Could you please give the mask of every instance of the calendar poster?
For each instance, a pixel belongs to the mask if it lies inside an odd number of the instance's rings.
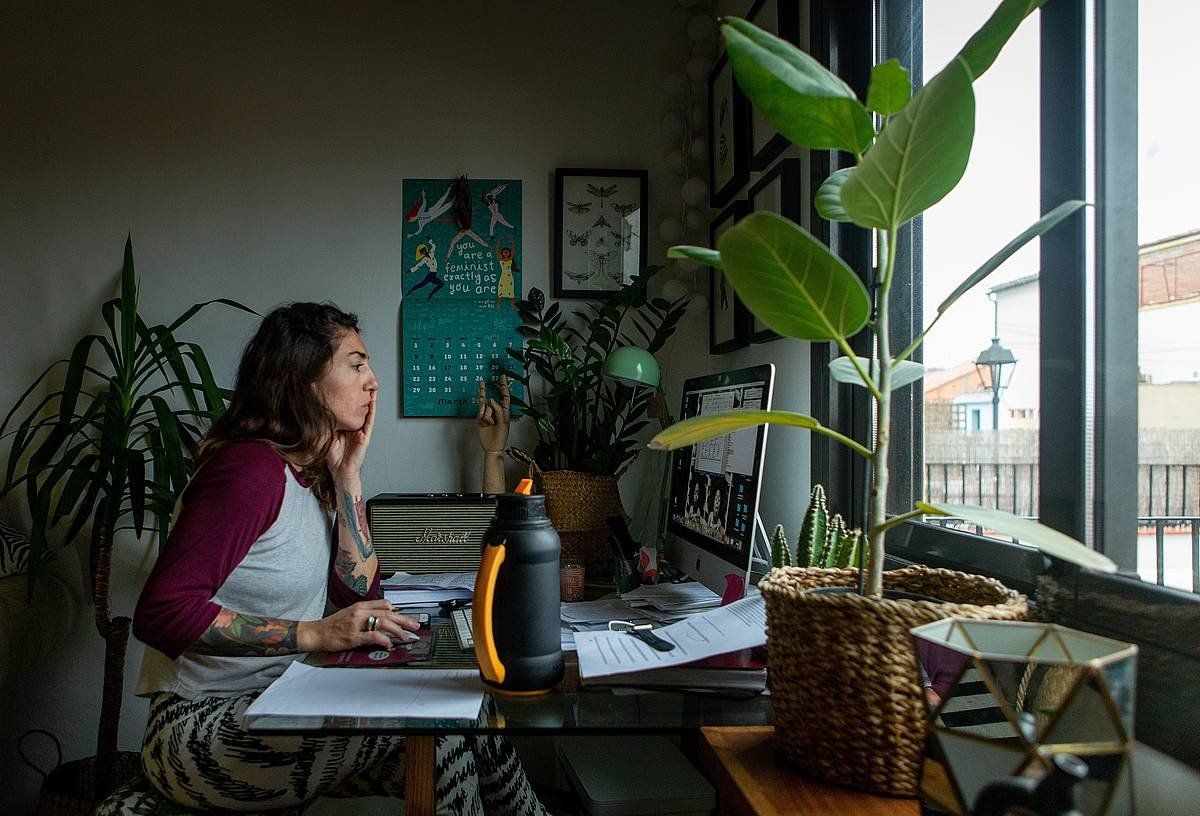
[[[516,364],[505,350],[522,346],[516,302],[521,296],[522,241],[520,180],[474,179],[405,179],[402,188],[405,210],[402,247],[402,371],[404,416],[475,416],[478,379],[488,381],[488,396],[497,396],[493,382],[502,371],[516,371]],[[521,384],[510,380],[512,394],[523,397]]]

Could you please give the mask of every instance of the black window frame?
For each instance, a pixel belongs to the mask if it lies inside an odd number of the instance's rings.
[[[1088,0],[1051,0],[1041,8],[1041,202],[1043,212],[1069,198],[1087,198],[1087,112],[1093,110],[1095,206],[1041,239],[1041,266],[1056,273],[1042,276],[1040,369],[1055,375],[1041,377],[1040,520],[1081,540],[1091,539],[1128,574],[1101,575],[1046,558],[1029,547],[913,521],[888,533],[889,563],[923,563],[991,575],[1036,598],[1040,615],[1068,625],[1139,645],[1136,739],[1200,770],[1200,732],[1190,726],[1200,708],[1200,669],[1200,596],[1143,582],[1132,575],[1136,553],[1136,492],[1128,487],[1137,484],[1136,406],[1137,339],[1136,290],[1137,237],[1137,138],[1137,6],[1125,0],[1091,0],[1093,32],[1088,30]],[[922,0],[813,0],[815,54],[864,97],[874,55],[897,58],[912,71],[915,87],[921,84]],[[894,431],[889,507],[909,506],[922,492],[923,390],[916,386],[899,410]],[[812,344],[812,410],[817,419],[861,439],[870,432],[870,405],[862,390],[833,384],[826,369],[833,352],[828,344]],[[826,484],[831,500],[855,519],[865,518],[866,467],[848,451],[813,438],[811,478]],[[922,328],[921,223],[917,218],[901,238],[896,277],[893,343],[907,344]],[[815,220],[833,249],[871,284],[872,237],[865,229]],[[813,190],[845,159],[835,154],[813,154]],[[1093,217],[1095,260],[1089,313],[1086,217]],[[1085,73],[1090,35],[1094,37],[1095,83],[1091,101]],[[1089,363],[1094,384],[1090,449],[1087,435]],[[1087,480],[1088,453],[1094,457],[1090,495]]]

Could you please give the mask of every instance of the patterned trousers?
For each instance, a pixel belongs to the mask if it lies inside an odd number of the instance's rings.
[[[396,735],[362,736],[258,736],[245,731],[242,716],[258,692],[230,698],[200,698],[193,701],[162,693],[153,696],[142,754],[143,769],[155,789],[174,802],[197,809],[260,811],[295,807],[321,796],[404,796],[404,737]],[[439,736],[436,740],[436,794],[438,814],[502,814],[506,816],[546,816],[543,808],[529,784],[519,759],[507,739],[498,735]]]

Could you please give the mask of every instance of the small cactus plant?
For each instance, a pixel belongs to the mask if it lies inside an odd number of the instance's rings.
[[[772,564],[774,568],[788,567],[793,565],[793,561],[788,541],[782,524],[777,524],[771,536],[771,550]]]
[[[823,485],[815,484],[812,489],[809,502],[797,541],[794,556],[790,550],[782,525],[776,525],[771,537],[772,566],[776,568],[793,566],[824,568],[842,568],[858,566],[864,540],[861,529],[848,530],[840,514],[829,515]]]
[[[818,566],[815,560],[822,553],[826,539],[829,520],[824,488],[821,484],[815,484],[811,490],[810,501],[803,520],[796,547],[797,563],[802,566]]]

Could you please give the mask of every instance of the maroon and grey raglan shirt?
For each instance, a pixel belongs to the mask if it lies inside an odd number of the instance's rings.
[[[335,520],[293,468],[264,442],[238,442],[221,449],[199,469],[184,492],[177,519],[137,603],[133,624],[134,635],[148,645],[136,692],[141,695],[165,690],[186,698],[235,695],[265,687],[303,654],[264,656],[219,656],[194,654],[188,648],[207,630],[222,609],[244,614],[289,620],[315,620],[324,616],[327,602],[340,608],[364,599],[333,574],[332,561],[337,546]],[[378,574],[366,597],[379,597]]]

